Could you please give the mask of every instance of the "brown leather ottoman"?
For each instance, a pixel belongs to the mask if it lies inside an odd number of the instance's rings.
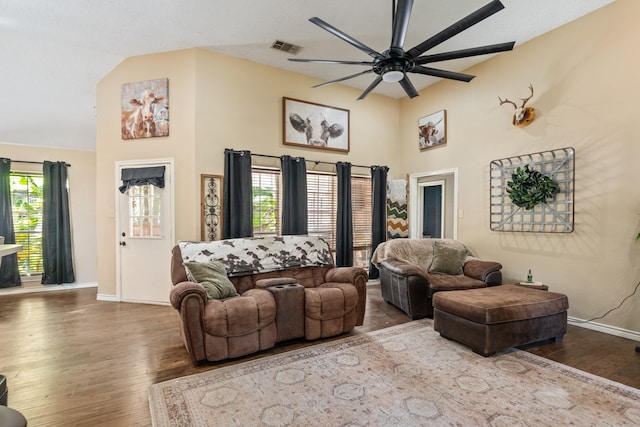
[[[562,294],[525,288],[513,285],[503,285],[487,288],[457,291],[439,292],[433,296],[434,316],[434,329],[443,337],[454,340],[471,347],[474,352],[487,356],[504,349],[549,339],[561,340],[566,332],[567,322],[568,298]]]

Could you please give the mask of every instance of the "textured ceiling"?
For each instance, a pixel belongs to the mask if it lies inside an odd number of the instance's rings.
[[[131,56],[195,47],[200,47],[312,76],[325,82],[364,70],[362,66],[291,63],[286,59],[292,55],[269,48],[276,39],[303,46],[297,57],[304,58],[368,61],[371,57],[309,22],[308,17],[317,16],[375,50],[384,51],[389,47],[391,30],[391,0],[233,0],[192,0],[186,1],[164,0],[0,0],[0,115],[0,142],[95,150],[95,85],[124,59]],[[516,46],[607,4],[614,0],[502,0],[505,9],[429,51],[433,53],[515,40]],[[490,0],[415,0],[405,46],[410,48],[485,5]],[[460,71],[490,56],[448,61],[434,65],[444,69]],[[382,83],[373,92],[397,98],[406,96],[398,83]],[[364,90],[373,80],[372,74],[349,80],[343,84]],[[419,91],[439,79],[411,74],[412,81]]]

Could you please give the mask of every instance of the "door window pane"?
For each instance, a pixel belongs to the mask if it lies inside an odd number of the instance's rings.
[[[140,238],[158,238],[162,237],[161,209],[162,195],[162,189],[156,187],[148,184],[147,185],[131,187],[128,191],[129,205],[129,236]]]

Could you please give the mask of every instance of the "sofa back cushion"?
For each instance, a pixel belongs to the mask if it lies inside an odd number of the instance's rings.
[[[327,266],[333,266],[333,259],[327,242],[322,238],[315,236],[303,236],[292,235],[288,236],[274,236],[250,238],[242,238],[205,242],[193,242],[181,241],[177,244],[180,248],[183,262],[202,262],[218,260],[225,264],[229,277],[248,275],[277,271],[298,267]]]
[[[425,272],[429,270],[433,261],[435,243],[451,248],[464,251],[467,257],[475,257],[473,253],[467,246],[460,242],[452,239],[394,239],[381,243],[376,249],[372,257],[372,263],[378,267],[380,261],[389,258],[393,258],[410,263],[423,269]]]
[[[327,271],[334,267],[318,266],[316,267],[301,267],[265,273],[258,273],[253,275],[237,276],[229,278],[240,294],[249,289],[255,288],[256,280],[283,277],[296,278],[296,282],[306,288],[315,287],[325,282],[325,276]]]
[[[315,287],[325,282],[324,278],[327,271],[333,269],[333,261],[330,257],[331,264],[327,265],[322,265],[306,267],[292,267],[285,269],[268,272],[233,276],[229,278],[240,294],[254,287],[257,280],[262,279],[278,277],[292,277],[296,279],[298,283],[306,287]],[[171,266],[171,280],[174,285],[178,283],[188,281],[187,275],[184,266],[184,262],[180,245],[175,245],[172,251]],[[201,242],[205,244],[210,242]]]

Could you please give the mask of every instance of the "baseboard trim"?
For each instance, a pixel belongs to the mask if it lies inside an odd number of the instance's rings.
[[[594,322],[584,320],[572,317],[568,317],[568,322],[569,324],[589,329],[632,340],[636,341],[640,341],[640,332],[634,331],[629,330],[617,327]]]
[[[97,282],[87,282],[83,283],[75,283],[55,285],[46,285],[24,286],[19,286],[10,288],[6,288],[0,289],[0,295],[21,294],[44,292],[66,290],[70,290],[84,288],[93,288],[97,287]]]
[[[102,294],[98,293],[96,299],[99,301],[115,302],[119,302],[121,301],[119,297],[120,296],[107,294]]]

